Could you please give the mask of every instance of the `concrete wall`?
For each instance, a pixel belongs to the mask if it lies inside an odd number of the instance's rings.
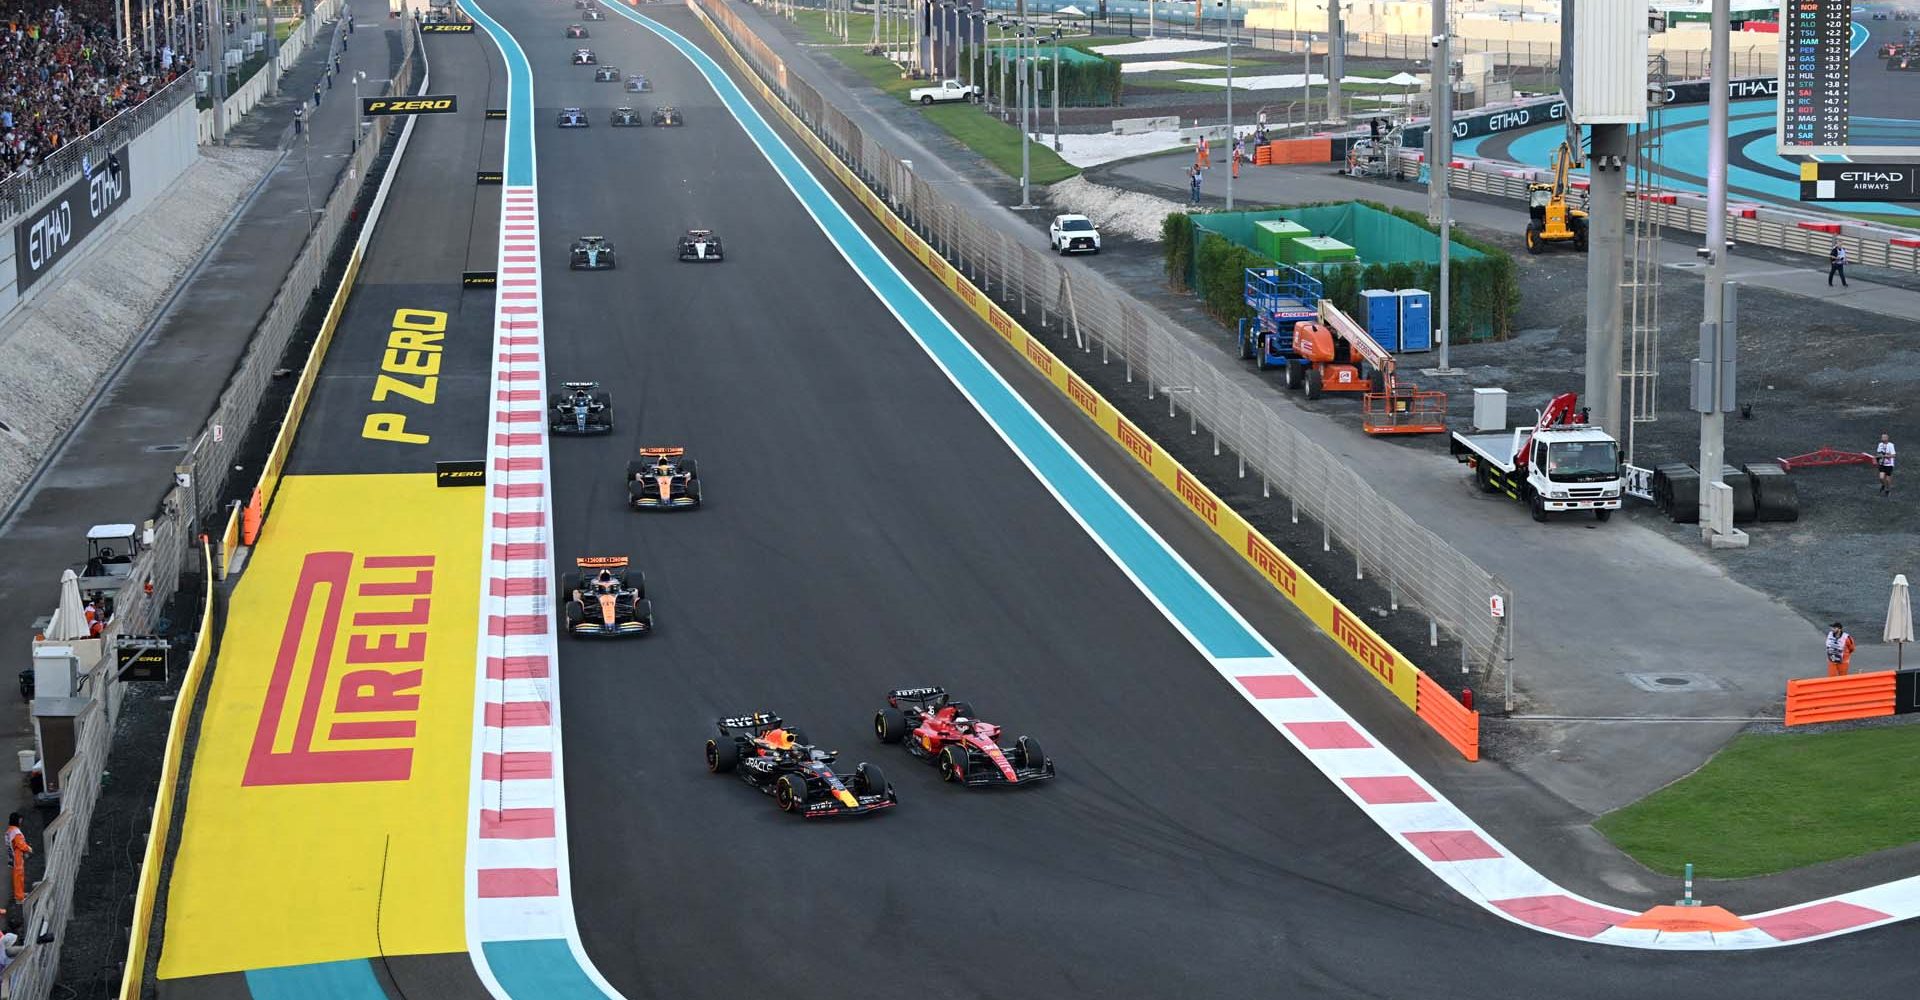
[[[21,303],[31,301],[54,283],[80,256],[112,241],[123,226],[140,214],[198,158],[196,113],[192,102],[185,102],[130,141],[127,200],[22,293],[19,287],[19,266],[14,223],[0,234],[0,322],[4,322]],[[63,188],[14,221],[30,220],[67,191]]]

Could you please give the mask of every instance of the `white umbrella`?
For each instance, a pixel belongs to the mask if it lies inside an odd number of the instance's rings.
[[[1914,641],[1914,623],[1907,578],[1902,574],[1894,578],[1882,641],[1898,644],[1897,669],[1903,668],[1904,644]]]
[[[49,640],[62,641],[90,638],[90,628],[85,616],[84,605],[74,570],[68,569],[62,572],[59,603],[55,614],[49,624],[47,636]]]

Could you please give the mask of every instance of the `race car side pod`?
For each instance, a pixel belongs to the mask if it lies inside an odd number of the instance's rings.
[[[263,504],[260,490],[256,487],[252,492],[249,500],[242,512],[242,541],[251,547],[257,540],[263,522]]]

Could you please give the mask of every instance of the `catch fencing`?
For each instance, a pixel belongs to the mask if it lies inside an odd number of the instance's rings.
[[[1164,398],[1170,412],[1185,410],[1195,431],[1204,425],[1219,445],[1240,457],[1242,473],[1260,476],[1264,493],[1276,489],[1292,501],[1295,512],[1323,525],[1325,539],[1354,554],[1356,573],[1371,577],[1390,592],[1392,605],[1416,608],[1461,646],[1462,666],[1488,671],[1502,654],[1513,611],[1511,588],[1415,521],[1310,436],[1286,424],[1271,408],[1271,391],[1256,391],[1215,367],[1192,336],[1143,313],[1136,301],[1098,279],[1078,278],[1057,260],[955,205],[796,75],[722,0],[697,0],[698,6],[742,53],[757,74],[827,147],[955,267],[1014,312],[1072,342],[1073,350],[1123,367],[1127,383],[1137,383],[1150,401]],[[1507,616],[1496,620],[1488,614],[1488,599],[1497,594],[1507,602]]]
[[[313,221],[304,246],[260,323],[202,432],[177,469],[186,476],[168,491],[153,522],[154,541],[136,559],[116,607],[108,635],[152,633],[189,565],[200,563],[201,531],[216,533],[227,520],[228,478],[238,451],[261,416],[265,394],[341,239],[354,219],[356,201],[389,133],[405,124],[405,117],[376,117]],[[127,684],[116,680],[110,654],[84,680],[80,695],[93,701],[78,717],[75,756],[60,772],[61,813],[45,830],[35,864],[44,863],[44,874],[24,903],[27,948],[0,976],[0,996],[10,1000],[44,1000],[51,995],[95,801]],[[417,71],[418,34],[409,18],[403,37],[403,59],[394,79],[368,97],[389,93]],[[214,567],[199,565],[198,572],[215,573]],[[183,693],[181,706],[190,706],[193,699]],[[143,881],[159,874],[142,870]],[[44,931],[51,940],[37,943]]]

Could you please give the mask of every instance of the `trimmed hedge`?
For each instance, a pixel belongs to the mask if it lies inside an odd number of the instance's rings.
[[[1450,338],[1453,344],[1508,337],[1521,298],[1515,263],[1507,251],[1454,230],[1453,242],[1481,253],[1479,258],[1455,257],[1449,269],[1451,292],[1449,319]],[[1188,213],[1171,213],[1163,223],[1163,253],[1171,284],[1186,287],[1180,276],[1192,274],[1191,288],[1207,301],[1209,310],[1230,325],[1247,311],[1224,312],[1215,307],[1213,293],[1224,295],[1229,284],[1235,297],[1242,293],[1243,274],[1208,271],[1209,259],[1204,249],[1210,239],[1237,246],[1215,234],[1206,234],[1195,252],[1193,219]],[[1341,309],[1356,317],[1361,307],[1360,291],[1369,288],[1422,288],[1438,294],[1438,263],[1416,262],[1334,265],[1308,269],[1323,281],[1325,296]],[[1360,204],[1410,222],[1437,236],[1439,227],[1429,224],[1421,214],[1361,200]],[[1242,246],[1251,262],[1244,267],[1273,266],[1267,259]],[[1216,254],[1211,263],[1228,268],[1228,258]],[[1284,207],[1309,208],[1346,203],[1322,203]]]
[[[1183,212],[1170,213],[1163,219],[1162,230],[1163,245],[1165,249],[1165,268],[1168,281],[1173,288],[1183,291],[1190,290],[1193,273],[1193,237],[1194,227],[1191,215]]]
[[[1059,63],[1060,87],[1060,106],[1065,107],[1116,106],[1121,104],[1122,82],[1121,63],[1101,56],[1097,63],[1062,58]],[[1051,91],[1053,72],[1053,59],[1041,58],[1037,76],[1039,81],[1037,100],[1043,113],[1052,103]],[[1018,59],[1003,57],[999,52],[989,51],[987,71],[998,88],[1001,63],[1005,63],[1006,78],[1010,87],[1018,69]]]
[[[1253,319],[1255,314],[1244,302],[1245,269],[1273,267],[1274,262],[1250,249],[1230,241],[1216,234],[1209,233],[1200,242],[1195,261],[1195,291],[1202,300],[1207,311],[1229,328],[1237,329],[1240,321]]]

